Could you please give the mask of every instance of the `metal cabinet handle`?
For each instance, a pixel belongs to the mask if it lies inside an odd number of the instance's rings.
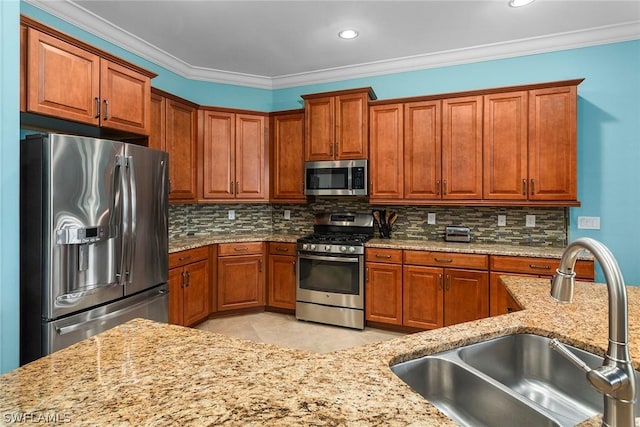
[[[453,259],[445,259],[439,258],[435,258],[433,259],[437,262],[444,263],[452,263],[453,261]]]
[[[263,264],[262,259],[259,259],[259,272],[263,272],[262,271]]]
[[[236,195],[240,194],[239,193],[239,183],[237,180],[235,183]]]
[[[330,142],[329,145],[329,155],[332,156],[333,156],[333,143]]]
[[[369,270],[368,266],[365,270],[365,281],[368,282],[369,282]]]
[[[190,285],[190,272],[188,271],[186,271],[186,287],[189,287]]]
[[[443,195],[447,195],[447,180],[443,180]]]
[[[436,180],[436,195],[438,195],[438,197],[441,193],[441,182],[440,180]]]
[[[534,187],[535,183],[535,180],[533,179],[531,179],[530,191],[530,195],[534,195],[535,193]]]
[[[104,100],[104,114],[103,119],[106,120],[109,118],[108,111],[108,109],[109,105],[108,100]]]
[[[445,286],[445,290],[448,291],[450,290],[450,276],[448,273],[446,276],[445,282],[446,280]]]
[[[526,179],[522,179],[522,195],[526,195],[527,191],[527,181]]]
[[[237,252],[243,251],[247,251],[248,249],[248,247],[234,247],[234,251],[239,251]]]
[[[234,194],[234,183],[232,180],[230,183],[230,193],[233,194]]]
[[[101,114],[100,107],[101,105],[99,97],[95,97],[95,106],[96,112],[94,118],[99,119]]]
[[[188,256],[179,257],[178,260],[181,261],[188,260],[192,258],[192,256],[190,255],[186,255]]]
[[[289,248],[288,247],[280,246],[278,247],[276,247],[276,251],[284,252],[288,252],[289,250]]]
[[[440,290],[440,292],[443,288],[443,276],[440,272],[440,274],[438,274],[438,290]]]
[[[529,264],[529,267],[533,269],[539,269],[546,270],[550,270],[551,267],[549,265],[545,265]]]
[[[391,255],[380,254],[376,254],[376,258],[390,259],[391,257]]]
[[[183,288],[185,287],[185,274],[184,270],[181,274],[181,276],[182,278],[180,287]]]

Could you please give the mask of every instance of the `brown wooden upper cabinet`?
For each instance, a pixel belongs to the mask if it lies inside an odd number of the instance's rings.
[[[549,201],[577,201],[577,172],[576,109],[577,89],[576,85],[564,86],[494,94],[485,96],[484,121],[484,198],[494,200]]]
[[[197,116],[197,105],[158,90],[152,88],[151,101],[151,130],[148,141],[148,147],[166,151],[169,155],[169,171],[170,189],[169,200],[175,202],[195,202],[197,198],[196,171]]]
[[[273,114],[270,119],[271,145],[270,169],[271,177],[271,201],[276,203],[307,202],[304,193],[304,111]]]
[[[202,132],[201,146],[202,160],[201,164],[202,182],[202,201],[263,201],[268,200],[268,154],[265,133],[269,130],[264,115],[239,113],[228,110],[200,110],[203,131]]]
[[[348,159],[362,159],[368,157],[368,100],[377,98],[371,87],[302,96],[305,101],[305,161],[312,161]]]
[[[30,27],[27,30],[26,55],[26,111],[137,134],[148,135],[150,130],[150,79],[156,75],[131,64],[126,63],[74,39],[24,18],[28,24],[38,25],[38,29]]]

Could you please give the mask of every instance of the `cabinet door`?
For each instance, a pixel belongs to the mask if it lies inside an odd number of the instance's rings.
[[[335,159],[362,159],[368,157],[368,93],[358,93],[356,94],[341,95],[336,97],[335,106],[335,154]]]
[[[274,255],[269,256],[268,306],[295,310],[296,300],[296,257],[292,256]]]
[[[195,262],[184,267],[184,291],[183,295],[184,307],[184,325],[189,326],[207,317],[209,313],[209,265],[207,260]]]
[[[325,97],[305,100],[305,161],[334,160],[335,126],[335,97]]]
[[[101,109],[101,126],[145,135],[149,135],[150,125],[150,79],[142,74],[104,59],[101,59],[100,85]]]
[[[169,154],[169,177],[171,185],[170,200],[196,200],[196,134],[197,130],[196,121],[196,112],[195,108],[172,99],[166,99],[165,104],[165,142],[166,150]]]
[[[178,268],[170,269],[168,273],[168,286],[169,290],[168,311],[168,324],[184,325],[183,304],[183,267]]]
[[[442,167],[442,199],[462,199],[469,200],[482,198],[482,96],[445,99],[443,103]]]
[[[159,150],[166,151],[165,136],[166,136],[165,131],[166,129],[165,124],[166,120],[165,111],[165,97],[154,93],[151,94],[150,113],[150,131],[148,141],[148,147]],[[171,169],[171,162],[169,166]]]
[[[28,28],[28,51],[27,84],[28,88],[27,103],[27,111],[48,115],[97,126],[100,122],[98,113],[100,96],[100,58],[96,55],[33,29]]]
[[[264,305],[264,286],[263,255],[248,255],[244,256],[218,257],[218,310],[220,311],[244,308],[259,307]]]
[[[490,316],[495,316],[510,313],[509,300],[510,295],[500,280],[501,275],[532,277],[540,277],[536,275],[529,275],[523,274],[491,272],[490,275]]]
[[[205,111],[203,121],[204,132],[203,139],[203,199],[233,199],[235,195],[235,148],[234,144],[235,138],[235,114],[223,112]]]
[[[244,199],[264,199],[267,197],[265,167],[267,154],[265,150],[265,120],[264,116],[237,114],[235,120],[236,129],[235,136],[235,181],[236,193],[234,197]]]
[[[403,198],[403,165],[404,161],[403,148],[403,111],[402,104],[374,106],[370,110],[371,133],[370,137],[371,149],[369,166],[370,170],[370,199],[398,200]]]
[[[577,200],[577,179],[576,104],[577,90],[576,86],[563,87],[535,90],[529,91],[529,200]]]
[[[26,72],[27,68],[27,50],[28,30],[26,26],[20,24],[20,111],[25,113],[26,109],[27,101],[26,99],[27,95],[26,86],[27,76]]]
[[[402,321],[402,266],[398,264],[366,263],[366,270],[365,297],[365,316],[366,320],[383,323],[401,325]]]
[[[483,198],[493,200],[527,200],[528,158],[527,95],[525,91],[486,95],[484,99],[484,116],[483,137],[484,163]]]
[[[300,113],[273,117],[271,126],[273,139],[271,160],[272,186],[271,198],[275,200],[282,200],[305,201],[304,188],[304,114]]]
[[[487,272],[457,269],[445,269],[444,325],[447,326],[468,321],[484,318],[489,316],[489,280]]]
[[[404,139],[404,198],[409,200],[428,199],[439,199],[441,195],[441,181],[442,177],[441,158],[441,101],[427,101],[404,104],[404,122],[405,126]]]
[[[426,329],[430,329],[442,327],[444,323],[443,306],[444,293],[443,286],[444,279],[443,274],[443,269],[434,267],[410,266],[404,266],[403,273],[403,325],[408,326]]]

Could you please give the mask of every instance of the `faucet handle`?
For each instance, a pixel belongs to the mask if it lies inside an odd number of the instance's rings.
[[[592,369],[583,361],[569,350],[565,345],[561,343],[558,339],[554,338],[549,343],[549,347],[556,351],[565,358],[577,367],[583,371],[588,374]]]

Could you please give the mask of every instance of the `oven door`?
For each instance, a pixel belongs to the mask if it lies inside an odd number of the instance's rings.
[[[313,303],[332,306],[364,309],[363,283],[364,265],[364,259],[363,255],[353,256],[334,256],[318,255],[299,252],[297,267],[297,286],[296,297],[297,301]]]

